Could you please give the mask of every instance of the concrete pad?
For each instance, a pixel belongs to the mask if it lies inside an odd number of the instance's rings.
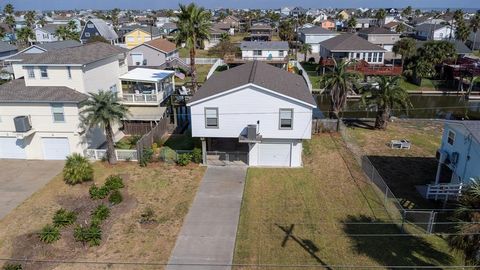
[[[234,248],[247,167],[231,167],[208,167],[192,205],[187,215],[166,269],[169,270],[181,270],[185,269],[202,270],[227,270],[231,269]]]
[[[64,161],[22,160],[18,160],[0,159],[0,219],[6,216],[9,212],[15,208],[35,192],[42,187],[63,170]]]

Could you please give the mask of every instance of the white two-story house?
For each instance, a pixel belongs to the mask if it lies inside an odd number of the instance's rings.
[[[299,39],[302,43],[311,45],[312,53],[319,53],[320,49],[320,47],[319,43],[339,35],[339,33],[328,30],[323,28],[319,26],[313,26],[315,27],[308,28],[304,28],[299,31]]]
[[[224,61],[228,64],[242,64],[251,61],[260,61],[267,62],[273,65],[281,67],[288,63],[288,57],[289,47],[288,42],[282,41],[243,41],[240,45],[241,54],[232,55],[225,55]]]
[[[192,136],[201,138],[202,142],[203,159],[206,164],[217,161],[240,162],[252,166],[294,167],[302,167],[302,141],[311,138],[312,109],[317,106],[303,77],[289,72],[260,61],[252,61],[212,76],[205,83],[194,95],[187,105],[190,107]]]
[[[82,46],[60,49],[37,54],[24,54],[22,58],[12,64],[16,79],[0,86],[0,158],[37,159],[64,159],[68,155],[75,152],[83,154],[85,149],[97,147],[104,143],[105,137],[101,128],[86,131],[81,126],[80,114],[82,101],[88,98],[88,93],[108,90],[116,92],[120,87],[119,75],[127,72],[127,66],[125,62],[126,50],[104,43],[95,43]]]

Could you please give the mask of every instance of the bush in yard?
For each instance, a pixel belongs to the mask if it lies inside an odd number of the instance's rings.
[[[60,232],[58,228],[50,224],[48,224],[44,226],[39,233],[39,238],[41,241],[49,244],[54,242],[60,239]]]
[[[110,210],[107,205],[102,204],[98,206],[97,207],[91,214],[92,222],[93,223],[99,222],[100,223],[108,218],[110,214]]]
[[[53,222],[54,226],[59,227],[64,227],[72,224],[76,221],[77,217],[77,213],[73,211],[69,211],[65,209],[62,208],[57,211],[56,212],[53,217]]]
[[[116,190],[124,187],[123,180],[119,175],[112,175],[108,177],[104,185],[109,191]]]
[[[202,161],[202,150],[198,148],[194,148],[191,154],[192,158],[192,161],[195,163],[201,163]]]
[[[176,162],[176,152],[172,149],[169,147],[165,146],[161,148],[159,159],[163,161],[171,164]]]
[[[109,197],[109,202],[114,205],[118,204],[122,202],[123,198],[119,190],[113,190]]]
[[[68,184],[73,185],[92,180],[93,178],[93,169],[88,159],[79,154],[75,153],[67,157],[66,163],[64,167],[63,172],[64,181]]]
[[[97,225],[91,224],[93,225],[91,225],[87,227],[77,226],[74,230],[74,237],[75,241],[81,242],[85,244],[87,243],[91,246],[96,246],[100,245],[101,241],[102,233],[101,228]]]
[[[22,270],[23,268],[21,264],[10,264],[9,263],[5,264],[2,268],[2,270]]]
[[[98,199],[103,199],[107,197],[109,193],[109,189],[105,186],[99,187],[94,184],[90,187],[89,192],[91,199],[97,200]]]
[[[153,223],[151,222],[156,222],[155,214],[154,210],[150,207],[146,207],[142,213],[141,213],[139,222],[142,224]]]
[[[188,153],[186,153],[178,155],[177,162],[177,164],[181,166],[185,166],[189,164],[192,158],[192,155]]]
[[[151,148],[144,148],[142,156],[140,160],[140,166],[142,167],[146,167],[148,163],[150,163],[152,160],[154,152],[153,151]]]

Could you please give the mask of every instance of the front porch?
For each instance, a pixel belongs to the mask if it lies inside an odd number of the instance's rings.
[[[127,105],[158,105],[172,94],[174,90],[174,71],[141,68],[137,68],[119,77],[121,78],[122,90],[119,96],[122,102]]]

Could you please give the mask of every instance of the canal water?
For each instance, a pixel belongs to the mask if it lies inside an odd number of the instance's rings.
[[[440,119],[461,119],[480,120],[480,100],[476,101],[467,101],[463,96],[449,95],[410,95],[410,100],[413,107],[406,111],[397,110],[392,113],[394,116],[404,118],[417,118]],[[377,113],[373,110],[368,110],[362,106],[360,100],[356,99],[348,99],[342,117],[345,118],[374,118]],[[330,96],[325,94],[315,96],[317,102],[318,110],[314,112],[314,116],[319,118],[328,117],[328,113],[330,109]]]

